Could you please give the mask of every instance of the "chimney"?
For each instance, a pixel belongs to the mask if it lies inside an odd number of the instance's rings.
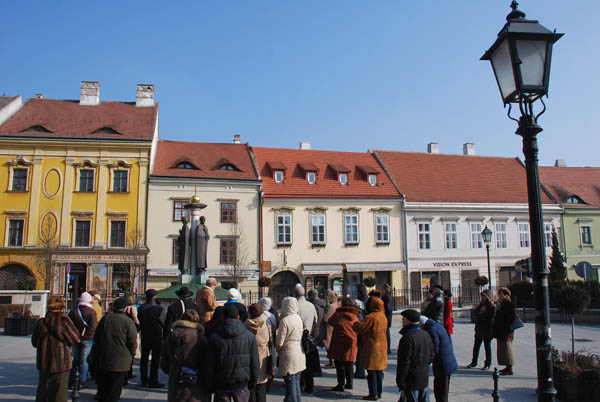
[[[39,94],[35,94],[35,98],[38,99],[45,99],[45,98],[44,94],[38,93]]]
[[[234,135],[233,143],[236,144],[240,144],[241,142],[241,136],[239,134],[235,134],[237,135]]]
[[[81,87],[80,98],[80,105],[87,105],[92,106],[100,104],[99,95],[99,86],[100,86],[99,82],[82,81]]]
[[[475,155],[475,144],[473,143],[467,143],[463,144],[463,155]]]
[[[300,141],[299,148],[301,150],[311,150],[311,143],[306,141],[302,141],[301,143]]]
[[[148,84],[137,84],[136,102],[136,106],[141,107],[150,107],[154,106],[154,85]]]
[[[564,159],[557,159],[554,166],[557,167],[567,167],[567,164]]]
[[[434,154],[439,154],[439,143],[429,143],[427,146],[427,153]]]

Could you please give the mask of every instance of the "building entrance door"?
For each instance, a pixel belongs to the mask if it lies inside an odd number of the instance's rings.
[[[70,265],[70,270],[68,288],[68,309],[72,310],[76,308],[78,304],[78,300],[81,294],[86,291],[87,283],[86,281],[87,277],[87,269],[86,264],[74,263]]]

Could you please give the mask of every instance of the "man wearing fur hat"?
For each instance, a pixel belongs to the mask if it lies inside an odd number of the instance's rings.
[[[165,339],[169,335],[173,323],[180,319],[184,312],[191,309],[196,311],[200,315],[201,311],[198,305],[192,300],[193,292],[190,291],[187,286],[183,286],[174,293],[179,297],[179,300],[175,302],[168,307],[165,322],[165,329],[164,334]]]
[[[401,312],[403,328],[400,332],[402,336],[398,345],[396,383],[400,392],[405,394],[408,402],[429,402],[428,378],[429,372],[429,366],[434,357],[434,349],[432,340],[429,334],[421,329],[420,324],[420,313],[412,309],[408,309]]]

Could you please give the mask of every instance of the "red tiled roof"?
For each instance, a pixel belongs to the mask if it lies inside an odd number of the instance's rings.
[[[600,207],[600,168],[596,167],[539,167],[540,177],[541,182],[559,202],[564,203],[566,199],[574,195],[578,196],[582,201],[591,206]],[[575,206],[581,206],[576,204]]]
[[[276,161],[267,161],[267,164],[272,171],[281,170],[287,170],[287,168],[283,163]]]
[[[306,172],[317,172],[320,170],[312,163],[299,163],[300,168]]]
[[[367,181],[363,173],[357,169],[357,165],[368,165],[378,167],[379,171],[383,172],[373,155],[365,153],[307,150],[253,147],[257,161],[259,172],[262,178],[265,197],[270,198],[381,198],[389,199],[401,197],[385,173],[379,176],[377,186],[371,186]],[[273,177],[273,172],[269,166],[273,160],[279,161],[286,166],[294,166],[294,171],[288,171],[283,183],[276,183]],[[319,171],[316,184],[309,184],[299,163],[312,163]],[[341,185],[333,168],[327,166],[340,165],[349,167],[348,185]]]
[[[337,164],[330,164],[329,166],[336,174],[341,173],[349,173],[352,171],[343,165]]]
[[[161,140],[158,143],[154,167],[152,175],[159,176],[234,179],[247,180],[258,179],[256,174],[246,144],[204,143],[171,141]],[[241,171],[213,169],[218,164],[223,164],[224,159]],[[178,164],[187,161],[199,169],[181,169],[175,168]]]
[[[158,110],[158,103],[151,107],[136,107],[135,103],[123,102],[103,102],[94,106],[81,106],[78,101],[72,100],[38,99],[34,98],[28,100],[13,116],[0,126],[0,137],[4,135],[35,137],[71,137],[93,139],[131,139],[152,141],[154,135]],[[26,131],[33,126],[40,126],[51,132],[37,131]],[[110,129],[118,132],[111,134]],[[98,130],[104,127],[110,130]]]
[[[358,165],[357,168],[363,172],[365,174],[378,174],[381,172],[371,166],[367,165]]]
[[[510,158],[418,153],[386,151],[376,151],[400,190],[405,195],[407,202],[490,203],[528,203],[525,169],[516,158]],[[542,192],[542,201],[545,205],[554,203]]]

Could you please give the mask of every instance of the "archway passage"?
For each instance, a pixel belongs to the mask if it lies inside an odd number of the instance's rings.
[[[0,290],[17,290],[17,284],[20,279],[26,277],[33,277],[30,271],[26,268],[20,265],[16,264],[10,264],[0,268]]]
[[[271,285],[269,289],[269,297],[271,297],[275,308],[280,308],[281,302],[285,297],[289,296],[293,296],[293,290],[296,284],[301,283],[297,275],[290,271],[283,271],[273,275]]]

